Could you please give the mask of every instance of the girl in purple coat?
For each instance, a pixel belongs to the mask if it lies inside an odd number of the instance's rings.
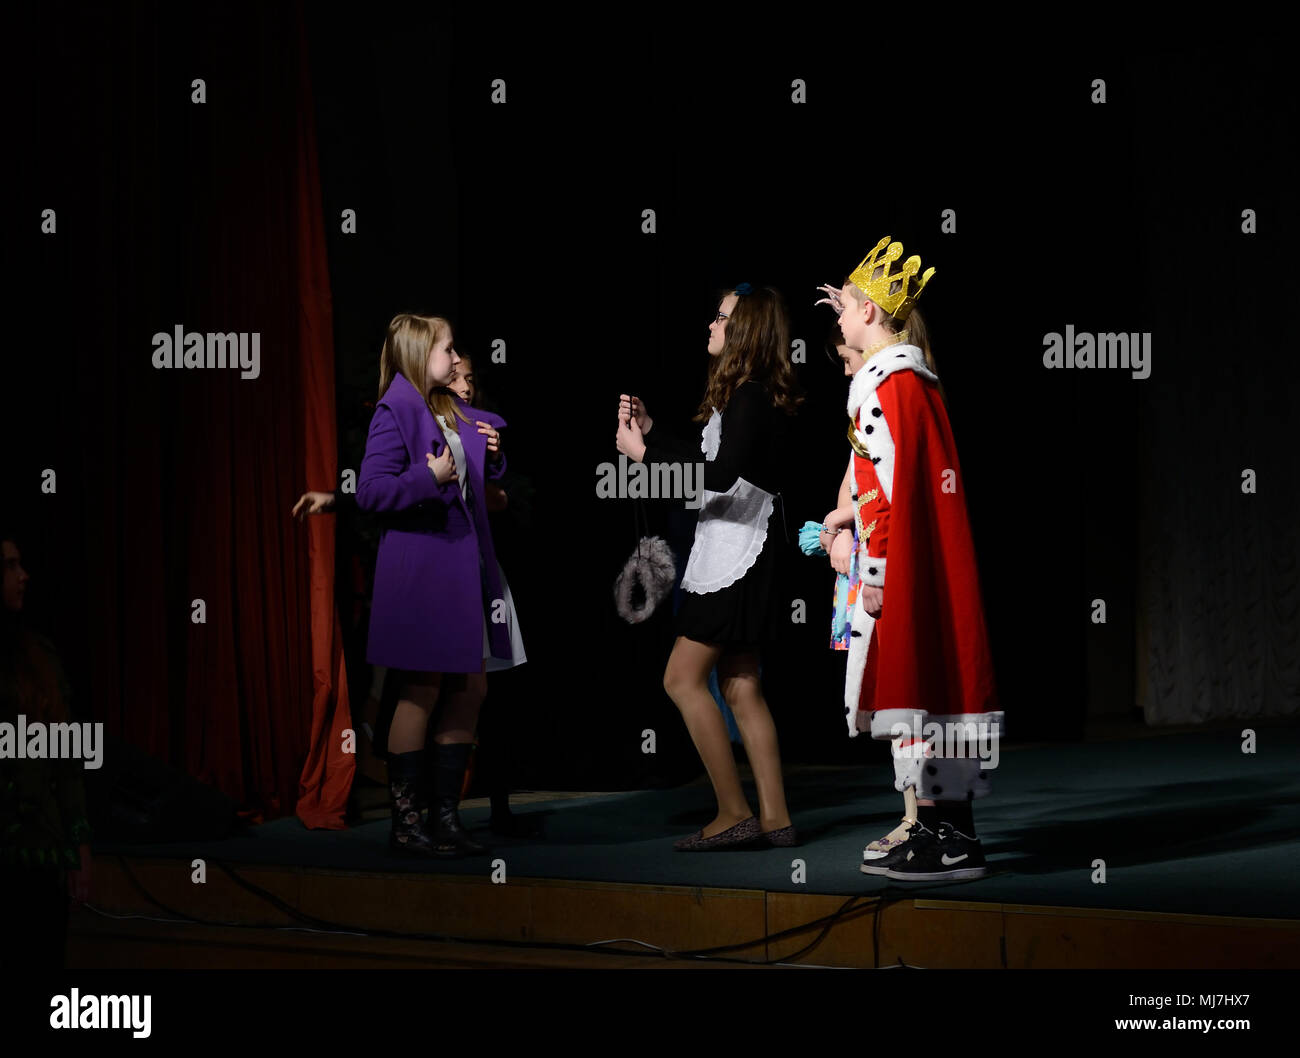
[[[485,692],[484,658],[511,659],[509,614],[487,519],[485,481],[499,479],[506,467],[497,432],[506,422],[491,413],[472,409],[444,389],[453,381],[458,362],[448,321],[439,317],[400,314],[391,321],[381,356],[379,395],[356,488],[359,509],[381,515],[383,527],[376,564],[367,661],[400,671],[400,696],[388,736],[392,830],[389,845],[395,850],[429,856],[460,856],[488,851],[466,835],[458,816],[459,798],[481,702]],[[436,704],[434,795],[428,827],[420,819],[419,784],[424,768],[428,727]]]

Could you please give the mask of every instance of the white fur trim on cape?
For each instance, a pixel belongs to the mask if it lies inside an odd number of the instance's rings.
[[[865,585],[883,588],[884,584],[886,568],[886,558],[868,555],[859,556],[860,583]]]
[[[934,382],[938,378],[926,365],[923,351],[917,346],[902,344],[887,347],[873,354],[852,378],[846,409],[854,422],[857,439],[869,454],[886,500],[891,501],[895,446],[876,392],[879,383],[896,371],[908,369]],[[850,737],[856,737],[860,730],[871,730],[873,737],[879,738],[868,717],[859,715],[858,705],[867,654],[875,622],[862,608],[863,596],[859,591],[852,613],[851,632],[845,687],[845,711]],[[860,584],[876,587],[884,587],[886,559],[859,555]],[[851,490],[855,506],[857,499],[856,477],[853,477]]]
[[[916,742],[904,747],[902,737],[891,740],[891,752],[893,757],[895,774],[895,789],[901,793],[908,787],[919,790],[921,783],[922,771],[927,759],[933,755],[933,747],[925,742]]]
[[[998,737],[1004,737],[1006,733],[1004,714],[1000,709],[995,711],[949,714],[933,714],[921,708],[896,708],[875,711],[864,719],[863,730],[869,730],[873,739],[882,740],[891,740],[898,736],[893,729],[896,725],[905,725],[910,733],[920,728],[922,732],[926,724],[937,723],[945,726],[949,723],[978,723],[991,730],[993,724],[997,724]]]
[[[876,392],[880,382],[898,370],[911,370],[930,381],[937,381],[937,376],[926,367],[923,350],[913,345],[896,345],[887,347],[872,355],[852,378],[847,405],[848,413],[854,422],[857,439],[869,453],[886,500],[892,500],[892,478],[894,466],[895,448],[889,425],[886,420]]]
[[[628,623],[640,623],[648,618],[671,590],[676,578],[676,559],[667,542],[658,536],[643,538],[617,578],[615,586],[615,600],[617,612]],[[642,585],[646,598],[638,609],[632,603],[633,593],[638,582]]]
[[[851,612],[850,633],[845,685],[845,711],[849,737],[856,737],[859,732],[859,703],[866,660],[874,630],[875,620],[863,610],[862,594],[860,589]]]
[[[938,382],[937,376],[926,365],[924,354],[920,348],[909,344],[901,344],[887,347],[873,354],[854,376],[851,382],[847,407],[848,415],[856,418],[858,410],[866,399],[877,387],[881,381],[897,370],[910,369],[928,380]]]
[[[963,801],[986,796],[992,791],[986,762],[975,757],[961,758],[935,756],[919,762],[920,766],[914,786],[919,799]],[[904,788],[896,774],[895,788],[901,793]]]
[[[920,799],[961,801],[988,795],[991,791],[990,764],[978,756],[978,747],[971,747],[969,756],[946,755],[935,745],[939,733],[932,730],[927,734],[924,729],[928,723],[943,725],[945,735],[953,733],[947,730],[947,723],[998,723],[997,732],[1001,734],[1000,713],[931,715],[919,710],[884,710],[873,715],[873,722],[903,714],[907,719],[895,719],[907,728],[907,734],[897,733],[890,740],[894,761],[895,789],[901,792],[911,786]],[[878,723],[872,723],[873,735],[880,739]],[[922,740],[914,741],[919,732]],[[905,738],[911,743],[903,746]]]

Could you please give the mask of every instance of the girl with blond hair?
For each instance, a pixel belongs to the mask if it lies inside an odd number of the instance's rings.
[[[480,705],[485,692],[485,658],[512,659],[510,625],[501,618],[507,604],[487,518],[487,479],[498,480],[506,468],[497,431],[506,424],[500,417],[477,409],[471,422],[465,406],[449,389],[459,363],[449,322],[439,317],[399,314],[390,323],[381,356],[379,395],[358,479],[357,502],[361,510],[382,515],[384,527],[377,558],[366,661],[399,671],[400,691],[387,740],[392,818],[390,848],[426,857],[480,854],[488,850],[468,837],[459,820],[458,805]],[[420,819],[420,781],[425,769],[426,740],[434,708],[434,797],[427,827]]]

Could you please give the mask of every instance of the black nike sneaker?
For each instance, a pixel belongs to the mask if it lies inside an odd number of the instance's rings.
[[[867,850],[864,850],[864,859],[860,869],[861,873],[888,876],[891,869],[907,861],[909,856],[919,855],[921,851],[928,848],[938,840],[937,833],[918,821],[909,828],[907,838],[900,844],[891,849],[883,856],[869,858]]]
[[[894,854],[901,854],[900,859],[880,873],[892,879],[904,881],[924,881],[969,880],[984,877],[988,872],[980,841],[955,830],[950,823],[940,823],[932,841],[917,845],[911,840],[896,849]]]

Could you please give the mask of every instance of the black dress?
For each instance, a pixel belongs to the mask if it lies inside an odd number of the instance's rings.
[[[646,439],[646,463],[698,461],[705,450],[703,494],[695,541],[683,581],[684,595],[676,620],[676,634],[701,642],[753,649],[776,642],[788,628],[790,600],[784,597],[786,533],[780,483],[788,417],[773,405],[766,388],[750,379],[737,388],[719,419],[704,427],[704,441],[697,447],[664,433],[657,422]],[[720,427],[714,458],[708,459],[710,427],[715,434]]]

